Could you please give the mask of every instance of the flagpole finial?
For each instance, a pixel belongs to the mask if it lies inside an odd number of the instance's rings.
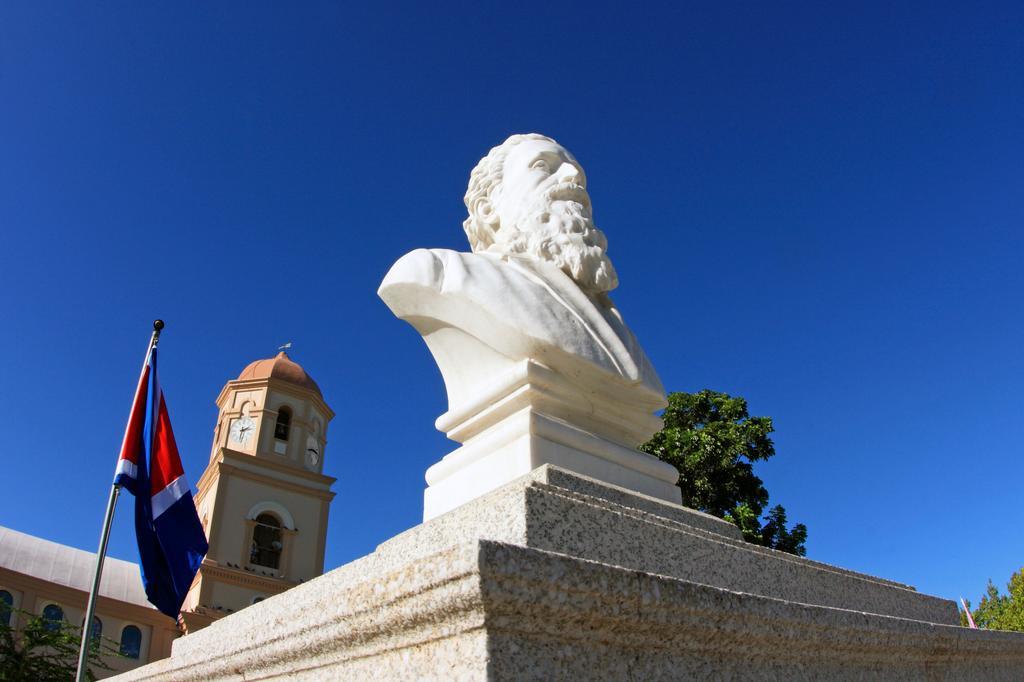
[[[155,348],[158,344],[161,332],[165,325],[164,321],[161,319],[156,319],[153,323],[153,331],[151,339],[151,348]]]

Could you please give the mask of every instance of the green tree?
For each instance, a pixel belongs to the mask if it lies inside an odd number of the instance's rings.
[[[977,608],[971,612],[978,628],[1024,632],[1024,568],[1011,575],[1007,588],[1007,594],[1002,594],[990,579],[986,592]],[[961,613],[961,622],[966,626],[966,616]]]
[[[801,556],[805,555],[806,525],[798,523],[788,529],[785,508],[777,504],[761,519],[770,497],[761,479],[753,473],[753,462],[766,460],[775,454],[774,444],[769,435],[774,431],[771,417],[750,417],[745,399],[705,389],[697,393],[674,392],[668,395],[668,406],[663,415],[664,427],[640,448],[675,466],[680,472],[679,485],[684,505],[730,520],[738,526],[747,541]]]
[[[36,681],[41,682],[66,682],[74,679],[77,667],[81,633],[81,629],[62,621],[47,621],[42,616],[15,609],[3,608],[2,612],[7,618],[0,618],[0,682]],[[110,666],[101,659],[101,655],[120,655],[108,642],[102,643],[95,639],[89,653],[87,676],[89,680],[96,680],[93,668],[109,670]],[[28,620],[19,632],[14,625],[20,613]]]

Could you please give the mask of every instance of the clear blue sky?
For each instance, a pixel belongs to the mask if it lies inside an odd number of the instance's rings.
[[[432,427],[447,403],[439,374],[417,333],[393,317],[374,292],[391,263],[416,246],[464,249],[462,194],[476,159],[512,132],[542,131],[571,148],[587,170],[594,207],[623,284],[613,295],[671,391],[711,388],[747,397],[752,413],[774,417],[778,456],[757,467],[773,498],[809,528],[809,557],[916,585],[927,593],[978,600],[990,576],[1001,586],[1024,562],[1021,504],[1024,469],[1024,5],[983,3],[735,4],[482,3],[457,8],[436,3],[73,3],[28,1],[0,3],[0,423],[4,427],[0,525],[93,550],[151,319],[166,319],[160,372],[187,472],[195,482],[207,462],[219,388],[248,364],[288,340],[335,410],[325,468],[336,478],[326,565],[339,566],[420,520],[424,469],[455,447]],[[135,560],[129,503],[115,521],[112,555]]]

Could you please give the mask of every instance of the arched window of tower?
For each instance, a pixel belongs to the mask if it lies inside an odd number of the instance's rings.
[[[279,408],[277,419],[275,426],[275,438],[283,441],[287,441],[289,437],[292,414],[291,409],[285,405]]]
[[[283,527],[290,530],[297,530],[295,525],[294,518],[287,508],[277,502],[268,500],[264,500],[253,505],[246,515],[246,519],[256,522],[259,516],[265,513],[269,513],[280,521]]]
[[[263,513],[258,516],[254,527],[250,558],[250,563],[256,565],[274,569],[278,569],[283,548],[283,541],[280,521],[273,514]]]

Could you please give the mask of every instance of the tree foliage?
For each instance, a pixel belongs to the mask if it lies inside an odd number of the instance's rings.
[[[680,472],[679,484],[684,505],[730,520],[738,526],[745,540],[801,556],[805,555],[806,525],[798,523],[788,529],[785,508],[777,504],[761,518],[770,498],[761,479],[753,473],[753,462],[769,459],[776,453],[770,435],[774,430],[770,417],[750,417],[745,399],[705,389],[697,393],[674,392],[668,395],[668,406],[663,414],[664,427],[640,448],[675,466]]]
[[[1002,594],[990,579],[986,592],[977,608],[971,612],[978,628],[1024,632],[1024,567],[1011,575],[1007,588],[1007,594]],[[966,615],[961,613],[961,623],[966,626]]]
[[[9,615],[7,619],[0,618],[0,682],[36,681],[41,682],[66,682],[75,678],[81,638],[81,629],[64,622],[49,621],[38,615],[16,609],[4,608],[3,613]],[[88,658],[87,679],[96,680],[93,668],[109,670],[109,666],[101,659],[101,655],[119,655],[117,649],[95,639]],[[19,614],[27,619],[23,628],[19,631],[14,626]]]

